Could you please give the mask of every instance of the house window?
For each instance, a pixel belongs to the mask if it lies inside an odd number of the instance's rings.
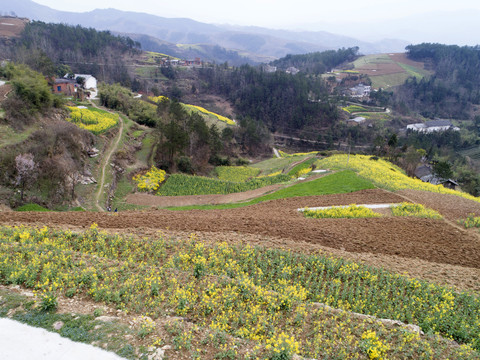
[[[61,86],[57,86],[57,91],[60,92],[61,92]]]

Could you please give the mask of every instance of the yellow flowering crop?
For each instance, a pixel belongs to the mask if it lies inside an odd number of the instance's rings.
[[[441,185],[435,185],[421,181],[421,180],[408,177],[400,168],[383,159],[373,160],[370,156],[362,155],[352,155],[342,154],[335,155],[316,161],[317,168],[343,169],[347,168],[355,170],[361,176],[371,181],[376,185],[383,188],[394,190],[400,190],[407,189],[420,190],[459,196],[475,201],[480,202],[480,198],[475,197],[466,193],[446,188]]]
[[[235,121],[224,116],[217,114],[205,109],[205,108],[199,106],[186,104],[186,106],[190,108],[195,109],[205,114],[214,116],[219,120],[229,125],[236,125]]]
[[[255,177],[259,174],[260,170],[256,168],[244,166],[219,166],[214,169],[219,179],[228,181],[237,182],[242,182],[246,181],[251,178]]]
[[[303,153],[299,153],[289,154],[281,150],[278,150],[279,153],[282,158],[291,157],[300,156],[311,155],[315,155],[319,152],[317,151],[315,151]]]
[[[463,293],[345,260],[316,254],[310,255],[276,249],[256,248],[244,244],[235,246],[224,243],[213,244],[200,241],[193,236],[187,240],[169,239],[163,237],[143,238],[106,234],[95,225],[81,233],[24,227],[0,227],[0,284],[20,284],[34,290],[43,298],[45,307],[54,307],[56,296],[84,296],[139,315],[138,337],[150,336],[153,342],[158,336],[154,319],[172,313],[187,318],[204,333],[218,334],[242,339],[250,345],[237,349],[244,352],[237,357],[289,359],[296,353],[304,358],[379,359],[431,358],[436,359],[475,359],[479,357],[480,339],[480,301],[475,294]],[[350,311],[417,324],[426,332],[437,333],[469,346],[456,346],[439,336],[410,336],[401,328],[387,326],[372,319],[359,319],[346,312],[330,311],[319,303]],[[195,333],[188,330],[177,331],[171,339],[175,351],[179,351],[178,358],[190,358],[202,344],[195,341]]]
[[[325,209],[314,209],[316,210],[306,209],[304,211],[304,216],[308,217],[317,218],[361,218],[380,217],[381,215],[368,208],[364,206],[360,206],[354,204],[344,207],[338,206]]]
[[[148,99],[156,103],[160,103],[164,101],[169,100],[168,97],[164,96],[158,96],[156,97],[148,97]]]
[[[442,219],[442,216],[436,211],[432,209],[426,208],[423,205],[419,204],[407,203],[405,202],[400,204],[392,206],[391,209],[394,216],[412,216],[425,218],[438,219]]]
[[[136,182],[139,190],[148,191],[157,191],[161,183],[165,180],[166,172],[163,170],[159,169],[152,165],[152,168],[144,174],[139,174],[135,175],[132,179]]]
[[[73,123],[79,127],[88,130],[97,135],[115,126],[118,122],[119,118],[119,114],[112,114],[105,111],[85,109],[83,109],[76,107],[67,107],[70,111],[70,117],[66,120]]]

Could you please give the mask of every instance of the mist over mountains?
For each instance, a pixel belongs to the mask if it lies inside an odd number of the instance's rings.
[[[158,51],[169,46],[173,51],[175,44],[198,44],[216,46],[237,52],[239,56],[245,57],[254,62],[261,62],[268,61],[290,54],[298,54],[347,47],[358,46],[362,53],[396,52],[403,51],[408,41],[398,39],[369,42],[325,31],[306,31],[276,30],[259,27],[255,27],[208,24],[185,18],[168,18],[142,13],[121,11],[114,9],[99,9],[88,12],[80,13],[58,11],[29,0],[0,0],[0,7],[4,15],[13,12],[18,16],[46,22],[61,23],[90,27],[100,30],[106,30],[127,35],[140,42],[144,50]]]

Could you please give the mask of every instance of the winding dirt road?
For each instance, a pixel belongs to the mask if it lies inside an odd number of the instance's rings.
[[[117,136],[113,142],[110,146],[106,154],[102,159],[101,174],[100,180],[97,185],[98,187],[97,191],[95,195],[95,206],[99,211],[104,212],[105,210],[100,204],[100,198],[103,192],[105,183],[106,170],[107,166],[109,166],[111,158],[114,153],[118,148],[118,146],[123,135],[124,125],[123,121],[121,116],[119,114],[119,130]],[[98,106],[94,105],[93,106],[98,108]]]

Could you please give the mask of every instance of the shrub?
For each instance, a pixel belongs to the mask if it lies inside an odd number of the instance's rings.
[[[16,209],[14,210],[19,211],[50,211],[50,210],[39,205],[35,203],[30,203],[19,207]]]

